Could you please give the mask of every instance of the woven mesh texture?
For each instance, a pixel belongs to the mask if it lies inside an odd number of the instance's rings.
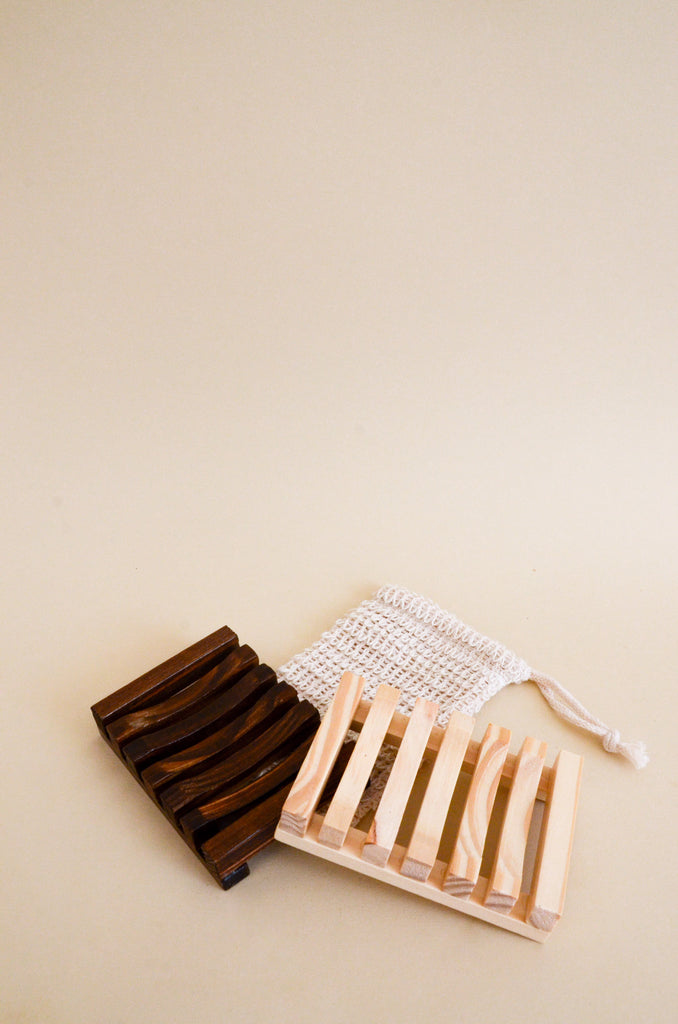
[[[529,666],[504,646],[480,634],[434,603],[403,588],[386,586],[341,619],[316,642],[277,670],[279,678],[288,682],[317,706],[321,714],[325,713],[344,671],[349,670],[366,677],[364,697],[372,699],[379,684],[386,683],[401,688],[401,706],[410,710],[419,696],[438,701],[440,708],[439,722],[444,723],[454,709],[470,714],[476,714],[486,701],[506,685],[527,680],[530,676]]]

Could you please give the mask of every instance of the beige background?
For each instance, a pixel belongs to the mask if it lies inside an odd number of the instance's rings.
[[[673,3],[19,3],[1,2],[3,586],[2,609],[2,915],[0,1016],[3,1022],[129,1024],[348,1021],[675,1021],[677,1003],[675,914],[676,776],[676,384],[678,11]],[[222,894],[100,741],[89,704],[225,622],[275,667],[385,581],[422,592],[563,682],[625,736],[647,740],[653,763],[640,774],[552,716],[533,686],[504,691],[481,716],[585,754],[585,778],[565,918],[544,948],[279,846],[257,858],[248,881]]]

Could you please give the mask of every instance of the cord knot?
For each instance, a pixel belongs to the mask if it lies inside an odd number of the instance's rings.
[[[620,732],[616,729],[610,729],[604,736],[602,741],[604,749],[608,752],[612,753],[616,753],[620,752],[621,742]]]

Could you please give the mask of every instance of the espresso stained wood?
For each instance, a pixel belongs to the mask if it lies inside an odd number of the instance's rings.
[[[310,733],[292,752],[282,756],[278,754],[257,766],[254,771],[219,793],[214,799],[193,809],[181,818],[178,824],[185,834],[187,842],[193,847],[204,838],[206,829],[212,834],[214,825],[248,806],[284,784],[288,791],[311,744],[314,733]],[[355,741],[351,740],[344,743],[321,798],[321,805],[332,797],[341,778],[355,746]]]
[[[283,805],[290,791],[293,782],[292,778],[280,790],[245,812],[220,832],[203,843],[201,849],[207,867],[215,873],[215,877],[228,875],[239,867],[241,863],[266,845],[273,839]],[[331,798],[355,746],[354,741],[348,741],[341,749],[320,798],[321,805]]]
[[[259,801],[265,796],[287,783],[289,788],[300,767],[313,738],[313,733],[302,740],[297,747],[285,756],[276,755],[256,767],[253,772],[221,791],[218,796],[184,814],[177,823],[191,847],[197,850],[199,841],[203,839],[206,830],[215,831],[214,825]]]
[[[251,706],[231,722],[215,731],[203,740],[151,764],[141,774],[141,781],[151,794],[156,796],[161,789],[189,775],[195,774],[216,763],[221,763],[225,758],[248,742],[272,721],[291,706],[298,703],[297,693],[291,685],[278,682]]]
[[[243,647],[232,653],[222,662],[172,696],[157,704],[141,709],[114,721],[108,727],[108,733],[111,740],[121,746],[133,739],[159,728],[169,725],[191,712],[196,710],[213,696],[229,686],[238,675],[259,663],[255,652],[251,652],[251,658],[243,658],[244,652],[249,652],[251,648]]]
[[[226,724],[248,707],[263,693],[274,685],[277,677],[269,666],[258,666],[235,681],[233,686],[215,696],[198,710],[178,722],[135,739],[122,747],[123,756],[133,772],[138,773],[152,760],[164,756],[204,738],[214,729]]]
[[[206,865],[216,878],[227,876],[272,841],[282,808],[289,791],[289,787],[284,787],[244,813],[201,846],[201,853]]]
[[[169,696],[206,672],[229,652],[238,646],[238,636],[228,627],[223,627],[182,651],[96,703],[91,708],[95,721],[105,739],[110,742],[105,728],[109,723],[120,716]]]
[[[173,819],[208,799],[228,784],[251,771],[262,761],[291,740],[315,732],[319,723],[317,711],[308,701],[303,701],[291,708],[279,719],[271,724],[268,729],[227,759],[198,774],[179,781],[161,792],[159,799],[164,811]]]
[[[177,822],[166,810],[167,818],[225,890],[250,874],[246,859],[271,841],[277,820],[276,807],[285,797],[309,749],[320,721],[316,710],[306,702],[300,702],[292,685],[277,682],[274,671],[259,662],[253,649],[239,645],[236,634],[225,626],[92,706],[92,713],[103,738],[154,800],[172,790],[177,784],[202,775],[200,795],[188,800],[188,806],[205,799],[204,792],[228,799],[218,810],[210,808],[193,827],[187,828],[185,820],[194,810]],[[212,841],[219,856],[208,858],[200,848],[203,841]]]

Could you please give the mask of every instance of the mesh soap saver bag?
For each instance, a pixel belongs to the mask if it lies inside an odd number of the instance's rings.
[[[510,683],[534,682],[553,709],[565,720],[601,738],[604,750],[624,756],[637,768],[645,767],[649,759],[643,743],[623,741],[618,731],[601,722],[555,679],[532,670],[527,663],[501,644],[479,633],[429,600],[400,587],[386,586],[335,623],[320,639],[277,670],[278,678],[293,685],[301,695],[309,698],[324,715],[343,672],[349,670],[365,677],[365,697],[373,697],[379,684],[386,683],[401,689],[401,701],[410,711],[419,696],[438,701],[442,723],[454,709],[474,716],[493,695]],[[377,792],[381,787],[379,776],[373,785]]]

